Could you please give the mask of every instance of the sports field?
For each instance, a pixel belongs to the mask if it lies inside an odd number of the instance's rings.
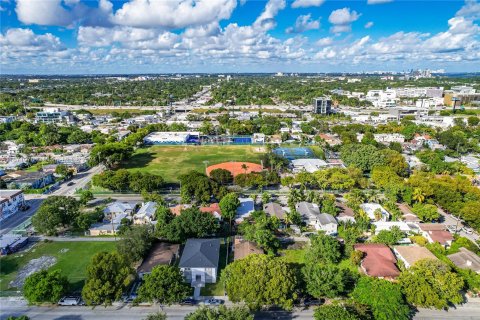
[[[28,249],[20,252],[0,258],[0,290],[2,295],[7,295],[16,289],[8,288],[10,282],[16,278],[19,271],[32,260],[45,256],[52,256],[56,258],[56,263],[49,270],[61,270],[62,273],[67,276],[72,286],[73,291],[81,289],[86,276],[86,267],[90,261],[91,257],[95,254],[102,251],[112,251],[115,247],[115,242],[99,241],[83,242],[51,242],[47,243],[41,242]]]
[[[130,159],[121,166],[132,171],[140,171],[144,173],[148,173],[160,175],[168,182],[174,182],[178,181],[178,176],[192,170],[196,170],[205,174],[205,168],[211,165],[229,161],[244,161],[260,163],[260,157],[264,152],[264,148],[260,146],[240,145],[234,145],[216,146],[155,146],[138,149]]]

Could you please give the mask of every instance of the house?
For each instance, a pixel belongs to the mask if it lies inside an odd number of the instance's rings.
[[[340,138],[337,137],[339,136],[335,136],[327,134],[319,134],[318,136],[325,141],[328,145],[333,146],[340,145],[342,142]]]
[[[265,213],[269,216],[273,217],[274,216],[278,218],[279,220],[283,221],[287,218],[287,213],[280,204],[272,202],[268,202],[270,203],[265,204],[263,209]]]
[[[180,215],[182,211],[187,209],[192,208],[192,205],[188,204],[180,204],[169,208],[172,214],[176,215],[174,216],[178,216]]]
[[[387,245],[381,244],[367,243],[369,244],[356,244],[354,247],[355,249],[364,253],[364,257],[361,263],[361,268],[366,275],[374,277],[389,279],[393,279],[397,277],[400,273],[399,269],[396,266],[396,260],[395,256]]]
[[[213,214],[212,215],[217,219],[220,220],[222,219],[221,210],[219,206],[219,203],[212,203],[207,206],[199,208],[200,212]]]
[[[150,202],[143,203],[138,212],[134,214],[133,219],[134,224],[145,224],[152,223],[155,217],[155,213],[157,208],[157,204],[155,202],[149,201]]]
[[[164,242],[154,244],[148,255],[142,262],[142,264],[137,268],[137,273],[141,279],[146,274],[150,274],[153,268],[159,265],[172,265],[179,255],[180,244],[172,244]]]
[[[217,280],[217,274],[220,249],[220,239],[188,239],[186,243],[179,263],[179,267],[186,281],[192,284],[192,286],[202,286],[206,283],[215,283]]]
[[[305,171],[311,173],[325,168],[328,167],[328,163],[326,161],[319,159],[311,159],[307,158],[305,159],[295,159],[291,160],[291,163],[293,167],[293,172],[297,173],[298,172],[303,172]]]
[[[238,223],[242,222],[245,218],[249,217],[250,215],[254,210],[254,203],[253,199],[249,198],[239,198],[240,205],[237,209],[235,218],[235,222]]]
[[[0,221],[7,217],[16,213],[25,206],[24,194],[22,190],[0,190]]]
[[[253,135],[252,142],[258,144],[264,144],[265,142],[265,138],[266,138],[265,134],[261,133],[254,133]]]
[[[50,184],[54,183],[54,177],[52,173],[36,172],[17,171],[7,175],[4,179],[7,184],[8,188],[23,189],[40,189]]]
[[[434,223],[419,223],[418,226],[422,235],[431,243],[437,242],[446,247],[450,246],[453,240],[453,236],[450,232],[446,231],[446,227],[444,224]]]
[[[340,208],[340,212],[336,218],[338,222],[347,223],[355,223],[355,216],[354,212],[351,208],[347,206],[343,203],[342,202],[338,202],[337,201],[336,206]]]
[[[419,246],[394,246],[393,249],[395,254],[397,258],[403,262],[406,268],[409,268],[414,265],[417,261],[421,260],[426,259],[438,260],[436,256],[427,249],[427,248]]]
[[[338,224],[335,218],[331,215],[326,213],[323,213],[319,215],[317,219],[317,223],[315,225],[316,230],[325,232],[325,234],[329,235],[333,235],[337,234],[337,230]]]
[[[459,252],[452,254],[448,255],[447,257],[458,267],[462,269],[469,269],[477,273],[478,274],[480,274],[480,258],[478,255],[471,251],[463,247],[461,247]]]
[[[9,234],[1,235],[0,238],[0,252],[1,256],[16,252],[28,243],[28,237],[25,237],[20,235],[8,233]]]
[[[110,203],[103,211],[105,215],[114,216],[116,216],[122,214],[127,214],[129,215],[133,213],[137,204],[133,202],[125,202],[115,201],[117,202]]]
[[[234,255],[234,259],[235,261],[241,259],[242,259],[251,254],[262,254],[264,253],[262,249],[260,248],[253,242],[245,240],[241,237],[240,236],[236,236],[234,240],[233,249]]]
[[[106,221],[102,222],[93,224],[89,229],[88,234],[91,236],[113,235],[116,235],[121,225],[120,223],[114,223]]]
[[[386,221],[389,219],[390,215],[382,206],[376,203],[365,203],[360,205],[360,208],[363,209],[370,219],[372,221],[377,221],[376,212],[380,212],[381,214],[380,219],[377,220]]]
[[[393,227],[397,227],[398,228],[403,232],[408,234],[412,232],[417,232],[418,228],[415,224],[411,223],[410,224],[402,221],[377,221],[372,223],[375,227],[375,234],[378,234],[380,231],[385,230],[390,231]]]
[[[317,204],[309,203],[310,202],[301,201],[303,202],[298,202],[295,206],[296,211],[301,215],[303,222],[304,220],[307,224],[314,225],[316,224],[318,216],[320,215],[320,210]]]
[[[403,204],[397,204],[397,206],[402,213],[402,218],[405,222],[410,223],[418,223],[422,221],[411,211],[410,207],[406,204],[402,203]]]

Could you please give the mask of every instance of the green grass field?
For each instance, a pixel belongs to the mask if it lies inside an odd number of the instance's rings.
[[[31,260],[46,255],[53,256],[57,258],[56,264],[52,266],[50,270],[58,269],[67,277],[72,285],[72,291],[81,290],[86,276],[86,267],[93,255],[102,251],[112,251],[115,247],[115,242],[84,242],[60,242],[40,243],[36,244],[27,251],[20,252],[0,258],[0,290],[3,295],[8,295],[8,291],[13,292],[17,290],[8,287],[9,283],[16,278],[18,271]]]
[[[229,161],[247,161],[256,163],[260,163],[260,158],[263,153],[263,147],[246,145],[235,145],[219,146],[155,146],[138,149],[130,159],[121,166],[129,170],[160,175],[168,182],[174,182],[178,181],[178,176],[192,170],[196,170],[203,173],[205,172],[205,167],[211,165]],[[207,165],[203,161],[208,161]]]

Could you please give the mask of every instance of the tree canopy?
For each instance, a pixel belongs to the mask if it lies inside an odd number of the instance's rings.
[[[138,293],[138,300],[143,301],[160,303],[169,305],[173,303],[178,302],[187,297],[190,293],[190,286],[184,282],[184,279],[177,266],[159,265],[152,269],[151,273],[144,276],[143,283],[140,287]]]
[[[246,307],[234,306],[236,307],[227,307],[222,305],[217,308],[206,307],[202,307],[197,309],[193,312],[188,314],[185,318],[185,320],[247,320],[253,320],[254,318]]]
[[[74,197],[60,196],[50,196],[44,200],[32,219],[32,223],[36,231],[42,234],[53,235],[57,232],[60,227],[68,227],[74,225],[79,214],[79,203]]]
[[[26,278],[23,288],[23,294],[30,304],[34,304],[46,302],[53,303],[57,303],[67,291],[69,287],[69,283],[66,277],[58,270],[49,271],[43,270],[32,274]]]
[[[341,250],[340,243],[335,238],[328,236],[324,234],[319,234],[312,237],[310,247],[308,247],[306,254],[307,260],[312,262],[327,263],[333,264],[339,262],[341,255]]]

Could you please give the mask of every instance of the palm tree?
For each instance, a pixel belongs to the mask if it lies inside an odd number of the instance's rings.
[[[413,190],[412,199],[414,200],[418,203],[423,203],[425,199],[425,195],[421,189],[420,188],[416,188]]]
[[[248,167],[247,165],[248,164],[243,163],[241,166],[241,167],[245,172],[246,175]]]

